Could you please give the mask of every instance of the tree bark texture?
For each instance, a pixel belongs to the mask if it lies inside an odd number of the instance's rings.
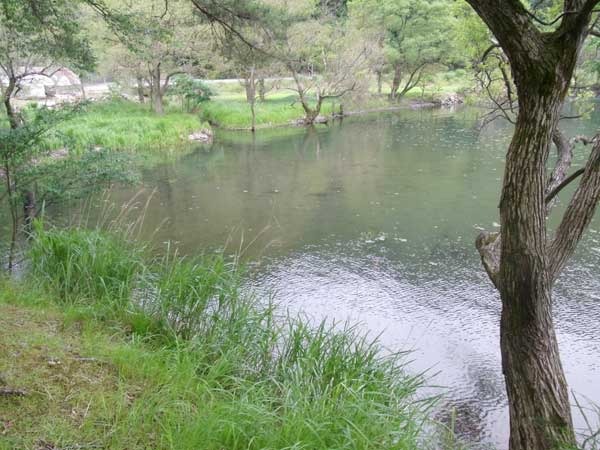
[[[546,225],[547,213],[546,196],[564,175],[565,163],[571,156],[556,132],[559,116],[574,70],[577,57],[586,34],[591,12],[598,0],[566,0],[564,6],[565,13],[554,32],[540,32],[530,14],[519,0],[467,0],[491,30],[509,60],[518,95],[519,111],[512,141],[508,149],[500,205],[501,232],[499,236],[488,234],[480,237],[477,242],[486,270],[500,293],[502,308],[500,325],[502,366],[506,384],[510,417],[509,450],[555,450],[562,444],[575,445],[567,385],[560,359],[552,312],[552,292],[554,281],[568,260],[592,217],[600,195],[600,144],[595,145],[579,186],[554,237],[548,238]],[[546,166],[553,137],[560,153],[556,171],[548,176]]]

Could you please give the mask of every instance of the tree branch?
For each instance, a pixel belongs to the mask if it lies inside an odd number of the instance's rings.
[[[486,24],[492,32],[509,59],[516,75],[522,70],[535,70],[535,58],[541,58],[543,54],[542,50],[544,46],[542,34],[533,23],[529,13],[520,0],[466,0]]]
[[[573,144],[565,136],[558,127],[555,127],[552,135],[552,139],[557,151],[557,160],[554,168],[548,180],[546,187],[546,204],[549,205],[551,200],[559,193],[554,190],[564,181],[567,172],[571,165],[573,156]]]
[[[583,173],[581,181],[566,210],[554,238],[549,247],[549,265],[552,278],[556,278],[574,252],[584,232],[592,220],[598,203],[600,199],[600,140],[596,140]]]
[[[548,193],[545,199],[547,205],[567,186],[575,180],[585,172],[585,169],[581,168],[583,169],[579,169],[565,179]]]
[[[490,279],[496,288],[499,289],[500,281],[499,277],[501,252],[501,237],[499,232],[481,232],[476,240],[476,247],[479,252],[484,267]]]

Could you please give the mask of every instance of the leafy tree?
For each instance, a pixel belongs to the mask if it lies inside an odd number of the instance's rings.
[[[360,87],[366,88],[367,55],[368,51],[366,44],[351,30],[338,24],[313,20],[300,22],[289,27],[285,44],[285,65],[292,74],[295,84],[295,90],[305,113],[304,124],[313,124],[319,115],[323,104],[326,100],[340,98]]]
[[[379,45],[379,57],[372,57],[374,70],[378,78],[378,85],[381,85],[381,75],[388,70],[392,73],[390,99],[398,99],[417,86],[426,66],[443,61],[449,50],[450,41],[444,30],[451,26],[452,18],[446,14],[450,4],[444,0],[353,0],[350,4],[350,13],[359,28],[369,30],[372,37]]]
[[[37,212],[37,196],[49,173],[43,161],[53,157],[45,151],[44,138],[58,123],[71,116],[73,112],[68,106],[55,111],[34,107],[18,112],[13,105],[14,96],[19,92],[25,79],[32,75],[51,76],[53,70],[66,63],[79,70],[92,69],[94,61],[89,42],[82,30],[80,22],[83,7],[91,7],[94,12],[101,14],[114,30],[126,22],[124,17],[112,14],[101,0],[84,0],[78,1],[56,0],[0,0],[0,68],[8,81],[2,90],[2,98],[6,112],[7,126],[0,126],[0,176],[3,185],[0,200],[5,201],[10,213],[12,228],[8,268],[12,268],[16,239],[21,220],[28,224]],[[88,175],[87,181],[93,185],[94,178]]]
[[[0,5],[0,73],[6,77],[7,83],[2,90],[2,99],[6,112],[10,127],[16,128],[21,124],[21,120],[13,105],[13,98],[21,90],[23,81],[32,75],[51,76],[61,64],[69,63],[78,68],[91,68],[95,62],[91,52],[89,42],[83,38],[77,17],[82,3],[63,0],[54,1],[44,0],[33,2],[14,0],[1,0]]]
[[[207,84],[200,80],[195,79],[188,75],[179,75],[174,77],[172,85],[169,90],[169,95],[180,96],[183,105],[185,105],[185,111],[190,112],[196,111],[200,104],[210,100],[213,93],[209,86]]]
[[[192,17],[192,6],[186,2],[166,3],[162,0],[142,0],[113,6],[131,17],[130,22],[131,26],[127,34],[120,37],[121,45],[125,46],[111,59],[119,66],[127,68],[127,72],[133,75],[137,82],[138,98],[142,101],[144,84],[149,87],[152,108],[158,114],[164,114],[164,99],[172,78],[176,75],[193,72],[202,49],[206,49],[205,42],[198,34],[204,30],[197,27],[197,23]],[[119,54],[127,54],[124,59],[119,58]]]

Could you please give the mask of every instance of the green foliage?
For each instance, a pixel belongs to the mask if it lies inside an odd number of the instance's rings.
[[[71,117],[76,110],[68,108],[63,108],[59,110],[50,110],[46,108],[39,108],[35,105],[31,105],[22,114],[27,120],[22,125],[17,128],[5,127],[0,127],[0,159],[3,161],[5,168],[7,164],[11,172],[17,171],[43,150],[44,141],[49,131],[56,127],[59,123],[64,121]]]
[[[441,63],[453,63],[452,40],[448,38],[447,30],[452,27],[454,18],[446,14],[452,3],[446,0],[427,1],[423,0],[355,0],[350,3],[350,13],[354,26],[366,33],[374,44],[370,57],[373,70],[379,73],[391,72],[393,76],[392,88],[390,96],[395,97],[399,88],[401,97],[417,86],[426,66]]]
[[[190,133],[199,129],[202,125],[196,116],[188,114],[168,111],[165,115],[159,116],[153,113],[144,105],[122,100],[113,100],[105,102],[100,102],[89,105],[82,113],[63,123],[58,128],[59,134],[49,141],[49,147],[54,149],[61,148],[66,145],[69,149],[75,152],[83,152],[91,148],[99,147],[112,150],[123,150],[141,153],[166,152],[174,151],[189,145],[187,138]]]
[[[31,246],[29,251],[30,269],[37,282],[50,291],[60,302],[67,303],[82,302],[114,307],[126,305],[129,301],[135,282],[141,273],[143,266],[141,262],[142,250],[122,239],[107,235],[97,230],[70,229],[64,230],[57,229],[45,230],[41,222],[37,222],[31,240]]]
[[[131,184],[139,181],[139,172],[135,169],[136,163],[131,154],[114,152],[103,149],[90,149],[79,154],[55,157],[51,155],[44,160],[27,168],[20,176],[30,180],[36,180],[34,188],[38,202],[45,206],[56,203],[71,201],[84,198],[104,188],[108,188],[115,183]]]
[[[201,80],[196,79],[188,75],[181,75],[174,77],[173,82],[167,91],[168,95],[178,96],[182,99],[182,103],[185,107],[186,112],[195,112],[201,104],[210,100],[211,96],[215,95],[208,85]]]
[[[168,255],[153,268],[156,274],[152,281],[151,291],[147,293],[149,298],[144,304],[149,313],[161,319],[169,328],[173,336],[189,339],[197,335],[202,335],[204,341],[216,342],[220,340],[221,336],[212,336],[217,324],[222,326],[221,321],[230,326],[236,321],[240,306],[238,297],[239,273],[220,256],[205,257],[189,260],[179,258],[175,255]]]
[[[68,63],[79,68],[92,68],[95,62],[88,40],[83,37],[82,32],[78,19],[82,2],[66,0],[2,0],[0,7],[0,56],[0,62],[11,71],[30,70],[32,62],[45,66],[48,61]]]

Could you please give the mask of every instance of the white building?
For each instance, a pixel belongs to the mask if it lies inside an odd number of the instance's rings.
[[[24,99],[39,100],[62,95],[79,96],[81,93],[81,80],[74,72],[67,68],[62,67],[58,69],[54,68],[44,71],[51,76],[37,74],[28,76],[22,79],[20,83],[21,90],[17,93],[17,98]],[[8,83],[8,79],[5,73],[0,70],[0,81],[5,87]],[[39,67],[30,68],[30,72],[42,72],[45,68]]]

